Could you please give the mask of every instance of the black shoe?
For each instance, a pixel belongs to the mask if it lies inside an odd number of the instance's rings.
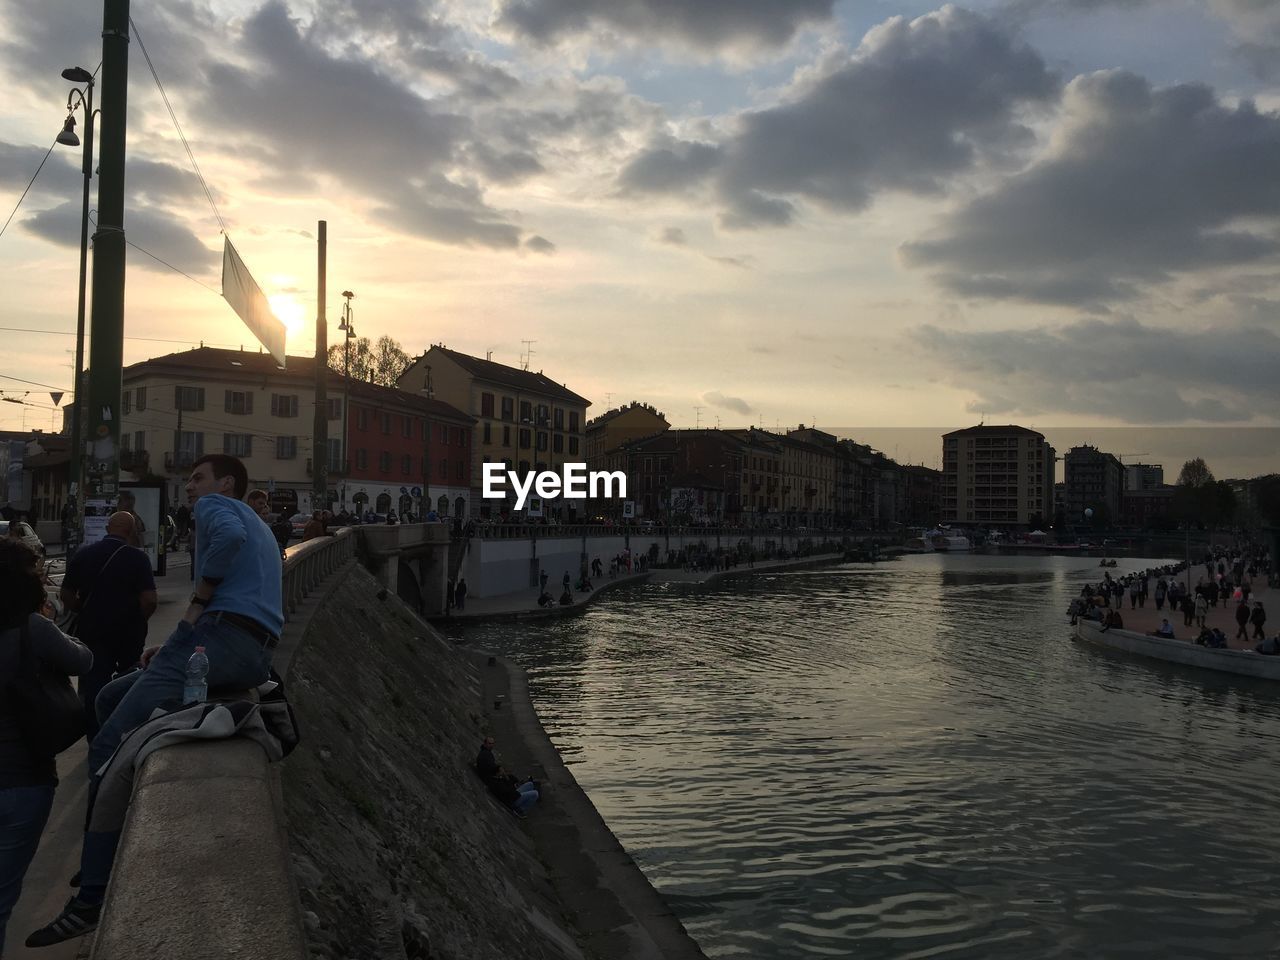
[[[81,871],[77,871],[75,875],[69,880],[69,886],[73,888],[79,888],[81,885]]]
[[[82,903],[74,896],[54,921],[30,934],[24,944],[30,948],[49,946],[79,937],[95,930],[98,925],[102,905],[90,905]]]

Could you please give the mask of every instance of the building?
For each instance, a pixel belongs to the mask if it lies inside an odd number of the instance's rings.
[[[122,478],[162,480],[171,504],[185,502],[185,484],[192,462],[207,453],[229,453],[245,461],[251,485],[270,492],[273,510],[287,515],[322,508],[422,512],[445,501],[452,515],[470,499],[470,456],[462,456],[462,480],[457,471],[457,430],[469,431],[474,420],[446,403],[327,373],[328,449],[314,450],[315,360],[311,357],[290,356],[282,368],[270,354],[203,347],[142,361],[125,369],[122,399],[121,458]],[[320,505],[312,502],[313,474],[318,455],[326,458],[328,494]],[[439,464],[447,464],[448,477],[440,476]]]
[[[1137,463],[1124,465],[1125,479],[1124,491],[1132,491],[1155,490],[1161,488],[1164,484],[1163,466],[1158,464],[1146,464]]]
[[[1130,529],[1142,531],[1162,531],[1174,529],[1178,523],[1172,514],[1174,487],[1163,485],[1157,488],[1127,491],[1122,498],[1121,517],[1123,524]],[[1074,523],[1082,522],[1077,518]]]
[[[626,442],[654,435],[670,429],[670,425],[663,414],[650,405],[637,401],[608,411],[586,423],[584,432],[585,446],[585,461],[590,470],[605,469],[607,464],[606,456]]]
[[[1042,434],[1017,425],[986,426],[979,425],[943,435],[943,464],[941,518],[944,523],[987,528],[1014,529],[1044,524],[1052,508],[1055,467],[1055,453]]]
[[[565,463],[584,463],[584,429],[589,401],[544,375],[465,354],[435,344],[399,377],[398,388],[407,393],[420,393],[443,401],[474,418],[470,449],[471,496],[479,505],[479,517],[513,514],[516,496],[508,484],[505,500],[480,499],[484,463],[501,462],[506,470],[525,475],[532,471],[560,471]],[[546,516],[567,520],[585,513],[585,501],[558,498],[541,505]]]
[[[1102,526],[1117,522],[1122,516],[1121,501],[1126,481],[1126,468],[1117,457],[1090,445],[1072,447],[1064,457],[1065,508],[1068,522],[1072,524],[1082,522],[1086,510],[1092,510],[1093,521]]]

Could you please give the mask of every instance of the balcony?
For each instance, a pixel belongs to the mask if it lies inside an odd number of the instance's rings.
[[[342,461],[330,460],[326,472],[326,476],[333,477],[346,476],[350,471],[350,460]],[[306,472],[307,476],[313,475],[313,458],[307,458],[306,463]]]
[[[149,468],[149,452],[145,450],[122,450],[119,457],[119,463],[120,469],[134,473],[146,473]]]
[[[166,452],[164,455],[164,466],[167,471],[177,471],[190,469],[197,456],[189,451],[179,451],[177,452]]]

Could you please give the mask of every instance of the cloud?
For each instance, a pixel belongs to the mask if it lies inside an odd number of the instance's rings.
[[[625,0],[501,0],[499,23],[522,37],[545,45],[566,37],[587,35],[598,41],[602,35],[613,41],[628,40],[674,41],[685,46],[715,51],[736,47],[775,49],[786,44],[806,25],[828,21],[832,16],[834,0]]]
[[[1061,84],[1032,49],[1012,39],[997,23],[977,14],[949,6],[912,21],[897,16],[870,30],[853,56],[832,59],[798,77],[779,105],[738,115],[731,134],[718,144],[661,137],[630,161],[617,180],[625,194],[678,194],[709,186],[722,206],[721,224],[732,230],[793,223],[800,198],[839,212],[863,211],[881,191],[894,191],[933,196],[943,193],[954,178],[987,163],[1002,164],[1035,142],[1022,114],[1057,101]]]
[[[726,395],[718,391],[713,391],[702,394],[702,400],[708,404],[741,414],[746,415],[753,413],[753,407],[745,400],[737,397]]]
[[[942,286],[960,295],[1100,307],[1140,295],[1145,287],[1186,271],[1254,263],[1274,255],[1278,247],[1275,216],[1280,212],[1280,115],[1259,113],[1248,100],[1233,108],[1219,103],[1207,87],[1189,84],[1155,90],[1144,79],[1120,70],[1079,77],[1070,84],[1064,102],[1064,118],[1046,155],[1023,172],[947,216],[930,237],[902,246],[902,258],[908,265],[931,270]]]
[[[1028,330],[956,331],[925,324],[909,334],[912,344],[942,365],[948,383],[975,395],[967,410],[1010,417],[1070,414],[1121,420],[1130,423],[1167,423],[1194,420],[1213,422],[1247,422],[1257,415],[1269,414],[1280,400],[1280,383],[1273,374],[1280,364],[1280,339],[1269,327],[1240,325],[1184,331],[1127,320],[1086,320],[1063,326],[1041,326]],[[1280,303],[1272,303],[1271,328],[1280,314]]]
[[[723,266],[746,270],[750,269],[751,263],[750,258],[746,257],[720,256],[707,254],[708,259]]]
[[[555,244],[548,240],[540,236],[534,235],[525,240],[524,246],[533,252],[545,254],[553,254],[557,249]]]
[[[679,246],[683,246],[687,244],[687,239],[685,231],[681,228],[675,227],[666,227],[658,237],[659,242],[670,245]]]
[[[160,208],[143,207],[126,209],[125,222],[126,240],[137,246],[128,248],[129,265],[159,272],[171,272],[171,268],[153,258],[160,257],[173,267],[195,276],[206,275],[214,271],[221,262],[220,254],[206,247],[186,225],[186,218],[179,218]],[[79,249],[81,227],[81,206],[79,200],[66,202],[56,207],[41,211],[22,221],[23,227],[34,235],[61,246]],[[152,257],[142,251],[150,251]]]

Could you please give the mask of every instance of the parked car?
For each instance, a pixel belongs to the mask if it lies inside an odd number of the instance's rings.
[[[45,547],[32,527],[24,521],[8,521],[0,520],[0,536],[10,536],[10,526],[16,526],[19,540],[20,539],[34,550],[42,557],[46,554]]]
[[[295,513],[290,519],[292,531],[294,537],[301,537],[306,524],[311,518],[311,514],[299,513]]]

